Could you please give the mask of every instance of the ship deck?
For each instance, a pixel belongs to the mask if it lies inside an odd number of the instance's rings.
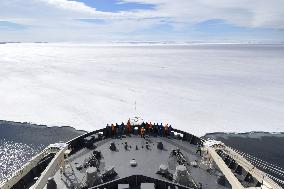
[[[133,135],[129,136],[124,135],[122,138],[105,138],[102,140],[95,142],[96,147],[95,150],[101,152],[102,157],[98,169],[100,174],[113,166],[117,174],[117,176],[112,180],[118,180],[124,178],[128,178],[134,175],[139,175],[170,183],[173,182],[156,173],[158,171],[161,164],[167,165],[170,173],[174,174],[176,168],[178,163],[176,158],[170,156],[171,150],[179,148],[182,153],[189,164],[192,162],[197,162],[198,166],[196,167],[188,165],[187,168],[193,181],[197,184],[201,183],[203,189],[219,189],[232,188],[227,182],[226,186],[222,186],[217,183],[217,179],[220,174],[220,172],[215,165],[212,170],[208,172],[209,166],[204,163],[200,155],[196,153],[197,146],[176,138],[170,137],[148,136],[144,139],[137,135]],[[86,177],[86,168],[83,167],[80,171],[75,168],[82,166],[93,154],[93,149],[84,147],[68,157],[65,172],[69,173],[62,176],[61,171],[58,169],[54,176],[57,186],[57,188],[68,189],[73,187],[78,188],[82,188],[86,187],[87,178]],[[128,184],[120,183],[118,181],[118,185],[114,188],[131,188]],[[117,149],[116,151],[111,151],[108,147],[114,142]],[[138,165],[135,167],[130,166],[130,161],[134,158]],[[158,141],[163,143],[163,149],[161,150],[157,148]],[[154,187],[148,184],[141,184],[141,188],[149,188]],[[125,142],[127,142],[128,148],[125,150]],[[149,143],[149,149],[146,148],[146,143]]]

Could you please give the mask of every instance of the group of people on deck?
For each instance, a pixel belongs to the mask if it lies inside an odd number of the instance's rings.
[[[163,125],[162,123],[158,124],[158,123],[147,122],[143,122],[139,125],[135,124],[136,125],[132,125],[131,123],[129,119],[125,125],[123,121],[120,125],[118,123],[109,125],[108,123],[107,126],[107,130],[112,137],[120,137],[125,134],[127,135],[132,134],[138,134],[142,137],[145,138],[145,134],[147,134],[155,136],[170,136],[173,130],[172,126],[168,124]]]

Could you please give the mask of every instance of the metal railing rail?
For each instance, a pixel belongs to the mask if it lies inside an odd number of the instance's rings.
[[[17,183],[37,165],[42,159],[51,153],[54,153],[54,149],[52,147],[52,149],[48,147],[41,152],[35,156],[19,169],[13,173],[12,174],[9,178],[5,179],[4,182],[1,183],[0,186],[1,189],[9,189]]]
[[[270,178],[263,172],[258,169],[252,164],[247,160],[239,154],[237,153],[231,148],[227,146],[226,145],[224,151],[241,166],[261,183],[267,188],[276,189],[282,189],[282,187],[281,187]]]
[[[227,179],[230,184],[231,184],[232,188],[233,189],[244,189],[244,187],[242,185],[235,176],[232,172],[227,166],[223,160],[217,153],[214,148],[210,147],[207,147],[208,152],[212,158],[213,160],[222,172]]]
[[[52,160],[41,175],[39,179],[37,181],[31,188],[32,189],[39,189],[43,188],[46,184],[49,177],[54,175],[59,168],[60,166],[64,164],[64,156],[66,149],[67,151],[67,145],[66,147],[60,150]]]

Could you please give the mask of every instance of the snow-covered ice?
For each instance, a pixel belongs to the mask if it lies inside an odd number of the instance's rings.
[[[190,45],[186,46],[148,45],[108,45],[104,46],[85,44],[6,44],[0,46],[0,119],[51,125],[69,125],[78,129],[91,130],[103,127],[108,123],[125,121],[130,117],[137,115],[146,120],[157,122],[169,123],[176,127],[198,135],[210,132],[280,131],[284,131],[284,46],[280,45]]]

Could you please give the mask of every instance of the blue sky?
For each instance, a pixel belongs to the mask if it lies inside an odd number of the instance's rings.
[[[122,41],[165,41],[188,42],[194,41],[209,42],[273,42],[278,43],[284,41],[284,1],[280,0],[239,0],[213,1],[185,0],[75,0],[43,0],[39,1],[29,0],[22,1],[10,0],[0,1],[0,41],[24,41],[77,42],[99,42]]]
[[[13,31],[17,31],[27,29],[27,26],[11,22],[7,21],[0,21],[0,31],[7,31],[5,32]]]
[[[115,0],[81,0],[78,2],[82,2],[91,7],[96,8],[96,10],[101,11],[112,12],[127,11],[141,9],[143,10],[152,9],[155,7],[154,4],[144,3],[127,2],[123,3],[119,1]]]

